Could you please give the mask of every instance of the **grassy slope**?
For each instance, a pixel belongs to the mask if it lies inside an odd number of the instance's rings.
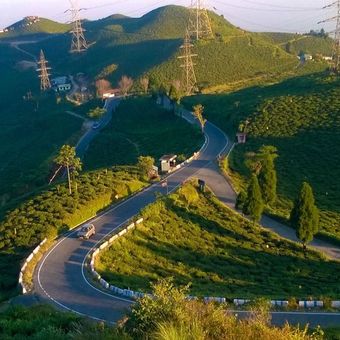
[[[268,297],[285,298],[293,296],[304,297],[325,295],[335,297],[340,295],[337,274],[340,268],[338,263],[323,260],[319,253],[309,252],[305,259],[300,246],[283,240],[243,219],[217,201],[217,199],[208,194],[203,195],[187,209],[179,196],[175,194],[164,202],[159,202],[146,209],[143,214],[146,219],[143,225],[116,242],[97,259],[97,268],[101,275],[111,283],[121,287],[148,290],[150,281],[154,281],[161,277],[173,276],[176,282],[182,284],[192,283],[192,293],[205,296],[246,297],[263,296]],[[285,284],[281,284],[284,276]]]
[[[40,18],[40,21],[27,26],[28,20],[24,19],[12,25],[14,29],[0,35],[0,39],[15,38],[20,38],[23,36],[31,36],[52,34],[59,34],[64,33],[69,31],[71,27],[70,25],[66,24],[59,23],[45,18]]]
[[[80,56],[69,56],[67,52],[69,48],[69,36],[62,36],[46,41],[41,44],[55,69],[61,72],[76,72],[86,70],[90,75],[95,76],[108,65],[118,65],[118,70],[108,77],[115,83],[124,73],[136,78],[148,73],[155,84],[168,83],[173,80],[181,78],[179,63],[176,57],[183,38],[189,13],[185,8],[177,6],[167,6],[153,11],[138,19],[116,16],[109,17],[98,21],[84,23],[87,30],[87,37],[90,42],[96,42],[87,53]],[[279,73],[293,71],[297,65],[296,57],[287,53],[267,39],[256,33],[248,33],[233,26],[216,14],[210,13],[212,24],[216,37],[213,41],[199,43],[196,47],[199,56],[196,69],[198,78],[202,87],[209,87],[239,81],[248,82],[250,78],[259,78],[258,82],[266,82],[269,78],[263,79],[264,74],[268,73],[272,76]],[[27,46],[33,53],[38,53],[38,47]],[[60,49],[55,51],[56,43]]]
[[[157,162],[162,155],[171,153],[180,154],[187,156],[191,155],[200,148],[203,143],[203,137],[199,129],[189,124],[181,118],[176,116],[171,112],[167,111],[156,105],[154,100],[150,98],[135,98],[122,101],[116,112],[113,114],[113,118],[108,127],[104,129],[91,145],[86,155],[84,160],[86,168],[92,169],[102,167],[109,166],[113,164],[135,164],[139,155],[149,155],[155,158]]]
[[[331,56],[332,52],[333,40],[329,38],[319,37],[307,35],[294,34],[286,33],[260,33],[261,36],[266,39],[270,42],[279,46],[286,51],[292,54],[297,55],[301,52],[308,53],[313,55],[318,54],[322,54],[326,56]]]
[[[2,86],[0,86],[0,113],[1,129],[0,144],[0,157],[2,161],[0,168],[0,205],[2,206],[12,198],[32,190],[46,182],[46,178],[49,172],[51,155],[65,142],[72,142],[81,130],[82,121],[65,113],[67,109],[72,109],[71,105],[64,103],[56,105],[55,95],[39,98],[39,107],[37,111],[37,99],[39,95],[39,83],[34,69],[23,70],[17,67],[17,62],[24,60],[28,57],[5,45],[0,45],[0,71],[2,75]],[[31,89],[35,100],[27,102],[23,100],[23,96]]]
[[[70,196],[66,185],[60,184],[50,190],[43,192],[9,212],[4,220],[0,222],[0,302],[16,292],[20,263],[37,244],[46,237],[52,240],[56,236],[93,216],[99,211],[117,201],[114,197],[118,194],[122,198],[140,189],[147,184],[139,179],[135,169],[126,167],[121,169],[117,168],[88,173],[81,175],[78,180],[78,191]]]
[[[205,105],[208,118],[215,122],[231,135],[235,135],[239,122],[251,116],[254,122],[250,127],[252,136],[246,145],[237,147],[230,160],[230,166],[244,176],[249,175],[243,163],[245,151],[255,151],[263,144],[275,145],[278,149],[279,155],[277,162],[279,181],[278,192],[284,200],[279,204],[283,210],[281,214],[288,216],[288,210],[291,205],[286,199],[293,200],[296,196],[302,181],[306,180],[310,182],[314,188],[318,205],[323,210],[321,223],[323,230],[340,237],[340,231],[339,227],[340,213],[337,203],[340,198],[340,188],[336,180],[340,175],[338,151],[339,139],[339,82],[329,79],[322,75],[313,75],[294,79],[269,87],[248,89],[227,95],[211,96],[203,96],[187,100],[190,106],[195,102],[201,102]]]

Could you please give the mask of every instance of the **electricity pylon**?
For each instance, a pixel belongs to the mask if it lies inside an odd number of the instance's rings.
[[[337,74],[339,74],[340,72],[340,0],[336,0],[336,1],[324,7],[324,9],[329,8],[336,8],[336,16],[333,17],[322,21],[318,23],[323,23],[335,21],[336,23],[336,27],[334,31],[330,32],[334,34],[333,54],[332,57],[332,71]]]
[[[196,89],[197,80],[194,68],[195,64],[194,65],[192,57],[197,57],[197,54],[193,54],[191,50],[193,46],[190,39],[190,34],[188,30],[186,30],[186,33],[183,45],[180,47],[183,52],[183,54],[177,58],[183,60],[183,64],[181,66],[183,69],[183,82],[182,86],[184,87],[185,94],[187,95],[191,95],[197,88]]]
[[[189,25],[189,30],[190,36],[196,40],[205,39],[213,39],[213,33],[209,16],[207,11],[204,6],[204,0],[191,0],[190,12]]]
[[[67,11],[66,12],[70,11],[72,17],[71,21],[73,25],[73,29],[70,33],[72,34],[72,39],[70,53],[75,53],[73,52],[79,53],[87,50],[88,46],[84,33],[85,31],[82,26],[80,17],[79,13],[80,11],[76,0],[70,0],[71,7],[72,8]]]
[[[48,62],[45,58],[45,56],[42,50],[41,49],[40,55],[40,59],[38,63],[39,67],[36,71],[40,72],[39,76],[40,80],[40,87],[41,91],[45,91],[51,88],[51,85],[49,77],[50,75],[49,71],[51,68],[47,66]]]

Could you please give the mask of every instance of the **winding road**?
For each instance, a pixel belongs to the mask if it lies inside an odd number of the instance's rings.
[[[105,293],[97,288],[85,277],[85,261],[89,253],[105,237],[116,230],[139,212],[142,208],[156,200],[156,192],[166,194],[167,188],[162,188],[160,184],[156,184],[128,199],[104,213],[94,218],[91,222],[95,225],[97,232],[93,239],[82,241],[76,238],[76,231],[71,232],[57,242],[55,246],[45,255],[37,267],[34,277],[35,292],[41,302],[52,302],[59,307],[86,316],[99,320],[114,322],[120,319],[131,305],[131,301]],[[226,135],[214,125],[208,122],[205,128],[206,142],[202,149],[198,158],[168,177],[168,188],[169,192],[176,190],[183,182],[194,176],[203,179],[221,201],[232,207],[235,201],[235,194],[228,182],[220,173],[215,163],[216,158],[222,153],[226,154],[231,146]],[[304,324],[308,323],[313,326],[320,324],[323,326],[340,325],[340,313],[283,313],[272,313],[272,320],[274,324],[282,324],[287,321],[293,324],[299,323]],[[78,145],[78,151],[81,153],[85,152],[88,141],[93,139],[97,132],[91,130]],[[184,112],[184,118],[194,123],[192,115]],[[117,105],[112,102],[109,112]],[[281,229],[277,227],[275,231],[281,233]],[[242,316],[244,312],[236,312]],[[271,221],[264,222],[271,225]]]

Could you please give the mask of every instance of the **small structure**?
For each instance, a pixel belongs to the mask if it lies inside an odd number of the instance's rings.
[[[161,172],[166,173],[168,173],[172,171],[172,169],[176,167],[176,161],[177,155],[171,154],[169,155],[164,155],[164,156],[160,158],[161,170]]]
[[[323,56],[322,59],[326,61],[332,61],[333,59],[333,57],[331,56]]]
[[[246,142],[246,140],[247,134],[243,132],[239,132],[238,134],[237,132],[237,140],[238,144],[245,144]]]
[[[120,89],[110,89],[112,90],[108,90],[103,93],[102,96],[103,99],[113,98],[120,95]]]
[[[71,90],[72,86],[71,82],[67,76],[61,76],[63,77],[59,77],[52,79],[51,84],[52,82],[52,88],[57,92],[67,92]]]

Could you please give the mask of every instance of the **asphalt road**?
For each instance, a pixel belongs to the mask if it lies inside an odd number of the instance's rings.
[[[115,322],[123,316],[131,304],[131,301],[105,293],[93,286],[87,279],[85,275],[85,260],[90,251],[108,234],[113,232],[135,215],[145,206],[155,201],[157,191],[165,194],[167,189],[156,184],[127,200],[100,216],[93,219],[92,223],[96,226],[97,234],[93,239],[84,241],[77,239],[75,235],[76,231],[70,233],[59,241],[42,260],[38,266],[34,278],[35,291],[40,301],[52,302],[61,308],[69,310],[95,319]],[[205,128],[206,143],[198,159],[168,177],[168,191],[173,191],[185,181],[193,176],[204,179],[217,196],[226,204],[232,207],[235,200],[235,194],[230,186],[219,172],[214,162],[220,153],[227,153],[231,146],[225,134],[219,128],[208,122]],[[287,321],[292,324],[304,324],[308,323],[312,326],[320,325],[327,326],[340,324],[340,314],[318,313],[299,313],[290,312],[286,313],[272,313],[272,320],[274,324],[283,324]],[[89,141],[93,139],[98,131],[92,131],[80,141],[77,152],[83,152]],[[192,116],[186,113],[184,118],[192,122]],[[237,312],[241,317],[248,314],[245,312]],[[117,102],[113,101],[111,105],[115,106]]]
[[[106,111],[105,115],[99,120],[100,126],[96,129],[90,129],[83,135],[79,141],[76,146],[76,152],[78,156],[78,157],[83,158],[89,146],[92,141],[100,132],[104,127],[108,125],[112,117],[113,111],[114,113],[116,109],[119,104],[121,98],[117,97],[110,99],[106,100],[104,107]]]

